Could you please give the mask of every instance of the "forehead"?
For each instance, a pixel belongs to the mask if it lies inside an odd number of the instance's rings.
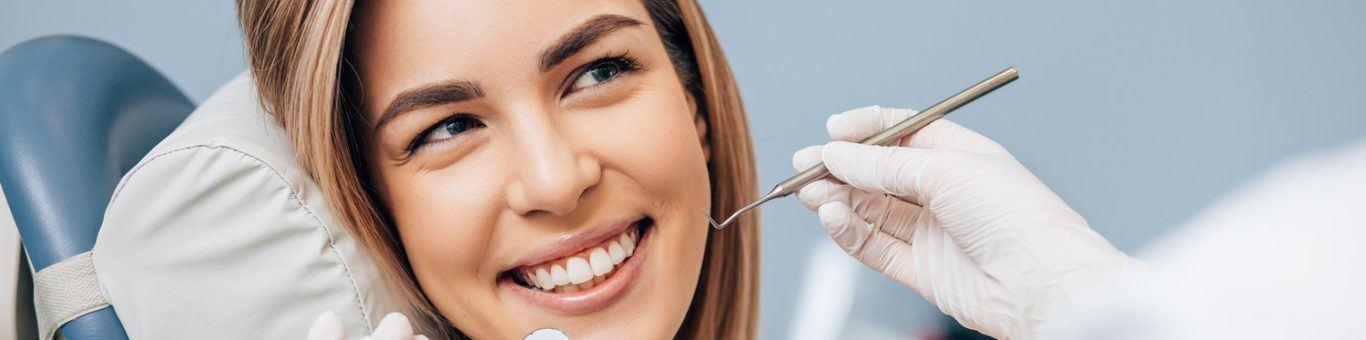
[[[483,78],[510,76],[504,71],[510,67],[535,68],[542,50],[583,22],[602,14],[624,15],[646,23],[652,22],[640,0],[612,0],[590,1],[555,0],[476,1],[462,0],[404,0],[400,1],[361,1],[352,18],[349,52],[368,90],[394,89],[447,80],[454,76],[465,78]],[[373,95],[383,98],[394,93],[367,93],[366,97]]]

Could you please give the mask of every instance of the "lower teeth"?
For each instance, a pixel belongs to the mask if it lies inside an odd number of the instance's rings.
[[[611,242],[612,247],[608,247],[616,250],[612,251],[613,260],[608,260],[608,265],[612,267],[604,271],[599,270],[600,275],[595,275],[586,281],[578,284],[569,283],[557,286],[551,284],[551,288],[542,288],[533,282],[539,282],[535,277],[528,277],[523,275],[537,276],[542,273],[531,274],[524,272],[517,275],[510,275],[513,282],[523,287],[536,291],[556,293],[565,293],[581,291],[591,289],[605,281],[610,276],[614,274],[617,268],[625,260],[615,260],[622,258],[629,259],[636,242],[643,236],[644,229],[654,224],[648,219],[638,223],[638,227],[629,231],[621,236],[620,246],[615,242]],[[600,248],[598,253],[594,253],[593,263],[602,263],[597,261],[601,261],[601,250],[606,248]],[[621,248],[627,248],[626,253],[622,254]],[[552,275],[563,271],[552,271]],[[559,264],[554,269],[561,270]]]

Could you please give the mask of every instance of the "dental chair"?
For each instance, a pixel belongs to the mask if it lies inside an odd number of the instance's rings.
[[[93,39],[57,35],[24,42],[0,54],[0,180],[33,271],[34,298],[40,339],[54,339],[57,331],[67,339],[188,339],[303,338],[313,318],[330,308],[338,313],[352,335],[368,334],[383,313],[395,311],[390,292],[372,262],[331,213],[319,190],[298,164],[281,129],[258,105],[249,73],[238,76],[198,107],[151,66],[124,50]]]
[[[23,42],[0,55],[0,179],[33,270],[39,273],[52,266],[90,251],[94,244],[109,197],[122,176],[149,150],[183,120],[195,108],[188,98],[160,74],[132,55],[116,47],[91,39],[68,36],[57,36]],[[114,310],[107,306],[72,306],[76,309],[93,309],[61,325],[62,335],[71,340],[127,338]]]

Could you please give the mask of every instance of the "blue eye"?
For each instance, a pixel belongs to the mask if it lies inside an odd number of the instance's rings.
[[[443,141],[454,137],[466,131],[486,126],[473,116],[461,114],[449,118],[440,122],[424,133],[415,147],[419,147],[426,144]]]
[[[599,60],[589,65],[574,81],[569,91],[572,92],[594,86],[614,79],[622,74],[636,70],[638,68],[633,61],[622,57],[616,57]]]

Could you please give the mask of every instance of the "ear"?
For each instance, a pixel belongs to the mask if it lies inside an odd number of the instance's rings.
[[[696,132],[700,144],[703,150],[704,157],[709,163],[711,160],[711,149],[708,135],[709,127],[704,113],[699,111],[695,97],[691,94],[686,95],[689,111],[693,113]]]

